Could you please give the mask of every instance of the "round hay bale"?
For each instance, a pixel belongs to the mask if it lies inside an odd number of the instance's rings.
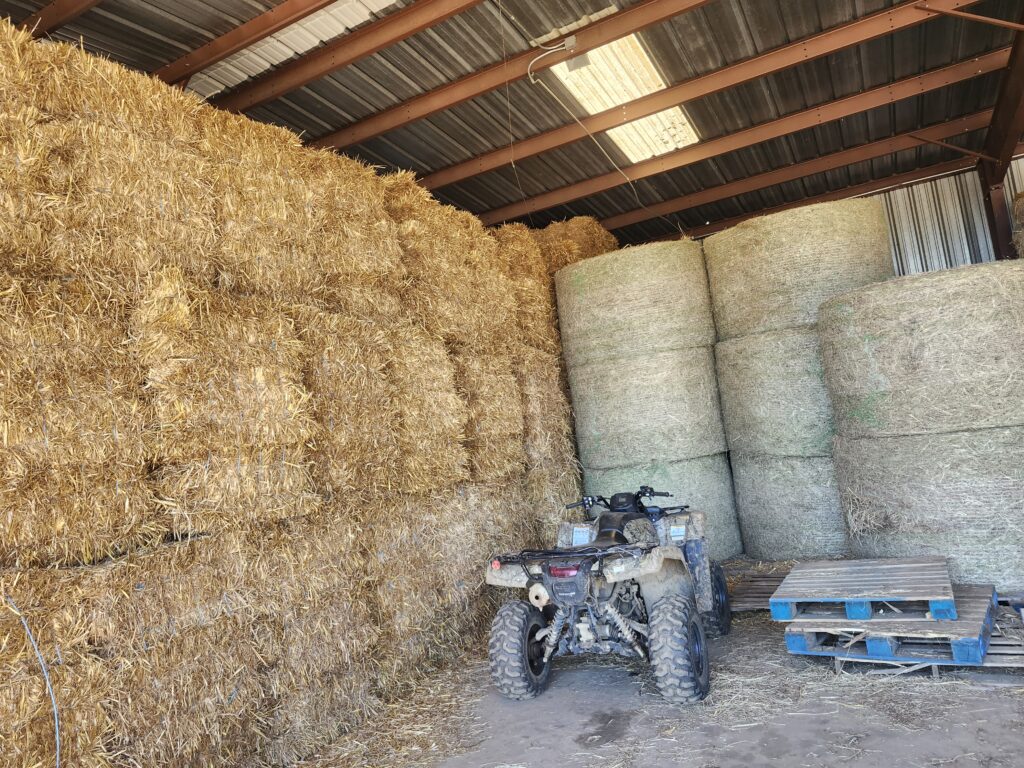
[[[658,243],[625,249],[586,260],[560,270],[555,277],[564,358],[569,367],[627,355],[647,354],[666,350],[710,345],[715,342],[715,330],[701,248],[698,243],[688,240]]]
[[[820,303],[843,292],[894,276],[888,230],[882,205],[878,200],[858,199],[812,205],[749,220],[703,241],[715,315],[720,340],[753,333],[816,324]]]
[[[1024,537],[1017,531],[995,534],[990,531],[965,531],[934,533],[901,533],[897,536],[883,533],[850,536],[851,555],[857,558],[883,558],[931,556],[947,556],[950,575],[954,583],[994,584],[1000,592],[1007,591],[1019,592],[1024,589],[1024,578],[1020,566],[1021,553],[1024,549]]]
[[[629,466],[648,461],[674,461],[725,452],[726,444],[720,415],[712,349],[708,346],[655,353],[621,360],[616,363],[601,362],[573,367],[568,370],[581,464],[596,469]]]
[[[831,411],[823,378],[818,338],[813,328],[767,332],[727,340],[716,345],[716,361],[724,424],[730,450],[734,452],[783,456],[830,456],[833,433]]]
[[[942,434],[853,439],[839,436],[835,444],[835,463],[842,493],[843,506],[851,533],[954,531],[988,529],[995,535],[1011,526],[1024,530],[1024,427],[1007,427]]]
[[[932,433],[1024,424],[1024,263],[1006,262],[973,266],[904,278],[871,286],[839,296],[822,305],[820,331],[826,375],[840,433],[848,437],[871,437]]]
[[[731,454],[736,494],[736,506],[746,554],[754,558],[765,560],[778,560],[843,557],[848,550],[834,470],[830,458],[773,457]]]
[[[687,460],[670,462],[653,462],[641,465],[607,470],[585,470],[585,493],[608,496],[617,492],[635,490],[646,483],[657,490],[673,493],[675,498],[663,501],[664,506],[686,504],[705,513],[707,533],[712,558],[722,560],[740,554],[742,549],[733,493],[732,480],[727,456],[724,453]]]

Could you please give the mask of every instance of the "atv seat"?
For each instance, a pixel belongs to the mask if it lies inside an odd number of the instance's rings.
[[[636,498],[634,494],[630,493],[616,493],[610,498],[609,503],[610,511],[618,513],[635,514],[639,512]]]

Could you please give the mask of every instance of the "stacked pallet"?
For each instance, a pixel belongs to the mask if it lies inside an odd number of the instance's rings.
[[[6,25],[0,28],[0,187],[3,320],[0,324],[2,456],[0,471],[0,589],[11,610],[0,613],[0,706],[11,715],[0,730],[0,751],[14,765],[43,765],[54,760],[54,723],[40,665],[20,619],[35,635],[62,714],[63,761],[77,765],[281,765],[296,761],[413,684],[419,667],[453,657],[487,622],[481,565],[497,550],[530,544],[575,475],[552,316],[532,286],[516,291],[521,262],[474,218],[437,204],[403,177],[383,179],[356,161],[304,149],[293,134],[213,110],[182,92],[66,46],[39,43]],[[548,278],[532,256],[539,283]]]
[[[952,585],[946,559],[939,556],[885,560],[809,561],[795,565],[769,600],[772,619],[787,622],[785,637],[790,653],[830,657],[837,660],[904,665],[982,665],[992,636],[998,604],[992,585]]]

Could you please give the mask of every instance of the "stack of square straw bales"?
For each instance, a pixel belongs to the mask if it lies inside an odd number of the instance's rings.
[[[561,517],[561,504],[580,492],[550,281],[551,262],[584,257],[607,236],[594,221],[562,224],[557,237],[513,225],[489,232],[472,216],[438,204],[405,176],[383,177],[352,159],[305,149],[291,133],[209,108],[190,95],[68,46],[38,43],[5,23],[0,29],[0,559],[0,709],[9,714],[0,730],[0,751],[14,766],[46,764],[55,758],[54,723],[43,674],[25,628],[31,630],[50,675],[60,715],[64,765],[283,765],[307,755],[413,686],[418,668],[455,657],[487,622],[490,606],[482,586],[483,567],[493,552],[532,544]]]

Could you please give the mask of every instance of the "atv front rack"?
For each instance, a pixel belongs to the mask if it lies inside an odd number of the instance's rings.
[[[630,544],[619,544],[607,547],[583,546],[572,548],[562,548],[542,550],[524,550],[515,554],[506,554],[498,555],[494,559],[502,565],[522,565],[552,559],[563,559],[601,557],[612,555],[627,555],[638,557],[652,550],[655,545]]]

